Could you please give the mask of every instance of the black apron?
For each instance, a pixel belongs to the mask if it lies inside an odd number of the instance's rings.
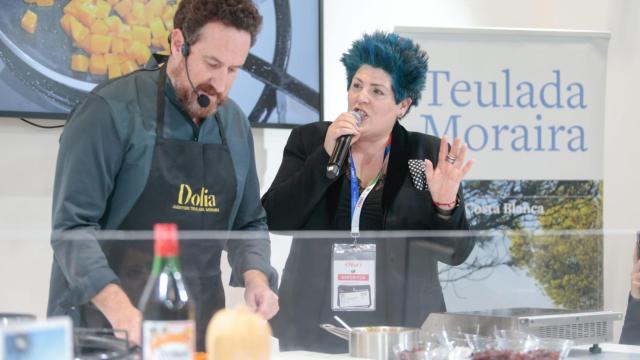
[[[215,117],[223,144],[205,144],[193,141],[164,138],[164,125],[166,66],[160,69],[157,102],[156,138],[150,173],[143,191],[119,227],[120,230],[151,230],[155,223],[169,222],[177,223],[179,230],[229,230],[231,208],[235,200],[237,183],[232,160],[221,122],[216,113]],[[196,310],[197,350],[204,351],[204,340],[207,324],[214,312],[225,306],[224,293],[220,275],[220,257],[225,244],[225,240],[184,240],[180,242],[181,267],[190,296],[194,301]],[[153,241],[134,241],[124,242],[113,241],[101,243],[110,265],[120,279],[121,285],[136,307],[150,273],[153,255]],[[94,307],[93,311],[85,311],[87,325],[105,327],[104,318]]]

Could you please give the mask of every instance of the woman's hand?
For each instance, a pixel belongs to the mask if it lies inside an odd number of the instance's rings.
[[[352,135],[351,144],[353,144],[359,139],[360,135],[355,116],[349,112],[345,112],[338,116],[329,127],[324,140],[324,148],[328,155],[331,155],[335,147],[338,137],[345,135]]]
[[[449,151],[446,137],[444,135],[441,140],[438,158],[438,164],[435,170],[432,162],[426,158],[425,163],[425,174],[432,199],[437,206],[444,210],[450,210],[454,208],[456,204],[456,199],[459,187],[462,180],[466,175],[472,166],[473,160],[464,163],[467,147],[461,143],[460,139],[456,138],[453,143]]]

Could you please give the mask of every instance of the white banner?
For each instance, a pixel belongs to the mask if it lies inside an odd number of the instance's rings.
[[[395,31],[418,42],[430,55],[426,88],[418,106],[412,109],[403,123],[409,130],[429,133],[438,136],[461,137],[471,150],[469,156],[478,161],[467,179],[490,180],[494,179],[563,180],[601,180],[603,171],[603,131],[607,49],[609,37],[608,33],[498,29],[457,29],[397,27]]]
[[[534,231],[602,229],[603,134],[607,46],[609,37],[606,33],[526,30],[397,28],[397,32],[418,42],[430,55],[427,86],[417,107],[402,121],[408,129],[438,136],[459,137],[470,147],[469,157],[477,161],[463,184],[467,217],[472,230],[527,230],[529,235],[507,235],[478,239],[474,250],[464,264],[454,267],[440,266],[440,278],[449,312],[514,307],[597,309],[603,308],[602,287],[602,237],[543,235]],[[575,256],[578,247],[588,256]]]

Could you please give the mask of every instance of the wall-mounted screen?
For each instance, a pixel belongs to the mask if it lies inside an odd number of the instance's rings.
[[[78,102],[99,83],[128,73],[144,66],[151,54],[168,50],[167,37],[173,26],[172,18],[177,6],[176,0],[13,0],[3,4],[0,19],[0,116],[64,119]],[[320,32],[321,0],[254,0],[264,18],[262,29],[242,71],[237,78],[229,95],[243,108],[253,126],[266,127],[287,127],[321,120],[320,79]]]

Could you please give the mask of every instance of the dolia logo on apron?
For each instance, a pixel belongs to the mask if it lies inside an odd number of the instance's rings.
[[[194,193],[188,184],[181,184],[179,188],[177,203],[173,205],[173,209],[179,210],[201,212],[212,212],[216,213],[220,211],[216,204],[216,198],[214,194],[209,194],[209,190],[203,186],[199,192]]]

